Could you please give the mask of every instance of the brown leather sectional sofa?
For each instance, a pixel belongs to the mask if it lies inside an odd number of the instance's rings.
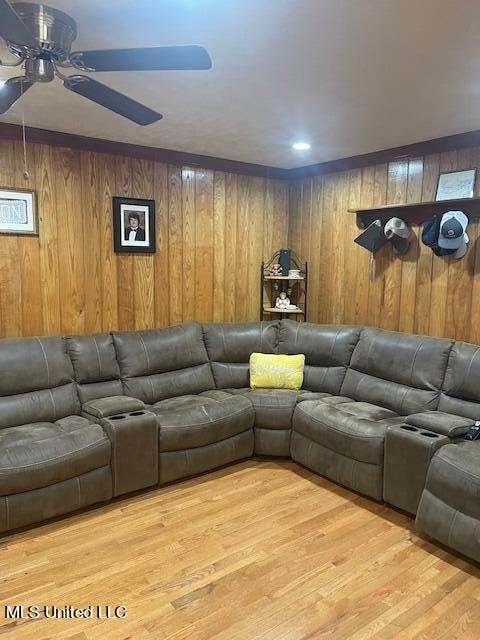
[[[480,442],[466,442],[461,438],[480,414],[480,347],[459,342],[354,326],[317,325],[284,321],[238,324],[185,324],[163,329],[65,337],[29,338],[0,341],[0,532],[11,530],[149,486],[168,483],[255,455],[285,456],[345,486],[380,501],[385,500],[415,514],[418,529],[474,559],[480,561]],[[249,356],[254,352],[306,355],[303,390],[249,389]]]

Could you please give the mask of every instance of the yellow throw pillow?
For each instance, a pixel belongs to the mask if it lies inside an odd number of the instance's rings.
[[[252,389],[259,388],[274,388],[298,390],[302,387],[305,358],[304,354],[294,355],[280,355],[256,353],[252,353],[250,357],[250,386]]]

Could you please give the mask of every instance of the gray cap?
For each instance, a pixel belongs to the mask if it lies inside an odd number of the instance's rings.
[[[403,220],[397,217],[393,217],[385,223],[384,231],[385,237],[391,241],[394,251],[399,255],[405,254],[408,250],[410,244],[411,230],[408,224]]]

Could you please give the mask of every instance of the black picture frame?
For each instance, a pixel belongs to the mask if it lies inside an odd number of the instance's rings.
[[[118,196],[113,196],[113,226],[114,248],[114,253],[156,253],[155,207],[155,201],[150,199],[130,198]],[[130,238],[130,232],[134,231],[133,226],[138,230],[135,237]],[[140,239],[135,238],[138,234]]]

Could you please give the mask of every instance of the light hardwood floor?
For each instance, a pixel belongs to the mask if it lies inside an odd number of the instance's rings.
[[[416,535],[411,518],[339,487],[290,462],[248,461],[203,477],[139,495],[0,539],[0,636],[23,639],[94,640],[100,639],[127,640],[292,640],[326,638],[334,640],[396,639],[475,640],[480,639],[480,568]],[[5,604],[76,606],[123,604],[129,608],[127,620],[5,620]]]

